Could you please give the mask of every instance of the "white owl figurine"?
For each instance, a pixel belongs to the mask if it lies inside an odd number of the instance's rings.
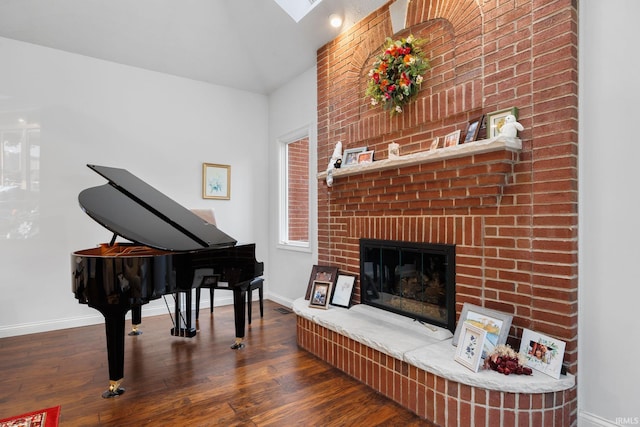
[[[516,137],[518,131],[523,131],[524,127],[517,121],[515,115],[510,114],[505,117],[504,123],[500,129],[499,135],[509,137]]]

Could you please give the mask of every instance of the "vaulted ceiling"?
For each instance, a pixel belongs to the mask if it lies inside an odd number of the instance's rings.
[[[268,94],[316,63],[316,50],[389,0],[314,0],[314,7],[297,22],[275,0],[57,0],[53,1],[31,0],[1,0],[0,5],[0,36],[104,60],[192,79],[260,93]],[[328,18],[333,12],[344,16],[343,26],[338,29],[330,27]],[[3,61],[4,66],[11,66],[10,61]],[[298,2],[308,2],[311,0],[294,0]]]

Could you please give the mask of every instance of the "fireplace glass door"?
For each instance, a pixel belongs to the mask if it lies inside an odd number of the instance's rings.
[[[380,240],[360,239],[361,302],[421,321],[447,328],[453,332],[455,328],[455,245],[430,244]]]

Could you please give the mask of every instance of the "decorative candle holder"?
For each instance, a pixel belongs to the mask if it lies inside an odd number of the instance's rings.
[[[399,144],[393,142],[388,145],[388,158],[391,159],[396,159],[400,157],[399,150]]]

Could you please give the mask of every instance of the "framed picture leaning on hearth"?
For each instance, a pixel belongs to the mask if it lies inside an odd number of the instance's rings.
[[[454,359],[474,372],[477,372],[482,358],[483,348],[486,337],[486,330],[480,328],[469,322],[463,322],[462,325],[460,335],[460,340],[455,354]]]
[[[314,265],[310,276],[307,289],[305,295],[305,299],[309,300],[311,295],[313,284],[316,280],[329,282],[333,285],[337,279],[338,273],[338,267],[326,266]]]
[[[478,327],[484,329],[487,333],[482,356],[484,358],[493,351],[497,345],[506,343],[513,316],[494,310],[489,309],[468,303],[464,303],[461,314],[456,327],[452,342],[455,347],[458,343],[461,329],[465,321],[471,323]]]
[[[328,305],[331,295],[332,283],[328,281],[315,280],[313,283],[311,295],[309,305],[311,307],[327,309]]]
[[[332,305],[349,308],[354,287],[357,276],[343,273],[338,275],[334,288],[330,303]]]
[[[560,377],[566,344],[565,342],[533,331],[525,328],[523,330],[521,344],[519,351],[525,357],[526,361],[525,365],[531,368],[557,379]]]

